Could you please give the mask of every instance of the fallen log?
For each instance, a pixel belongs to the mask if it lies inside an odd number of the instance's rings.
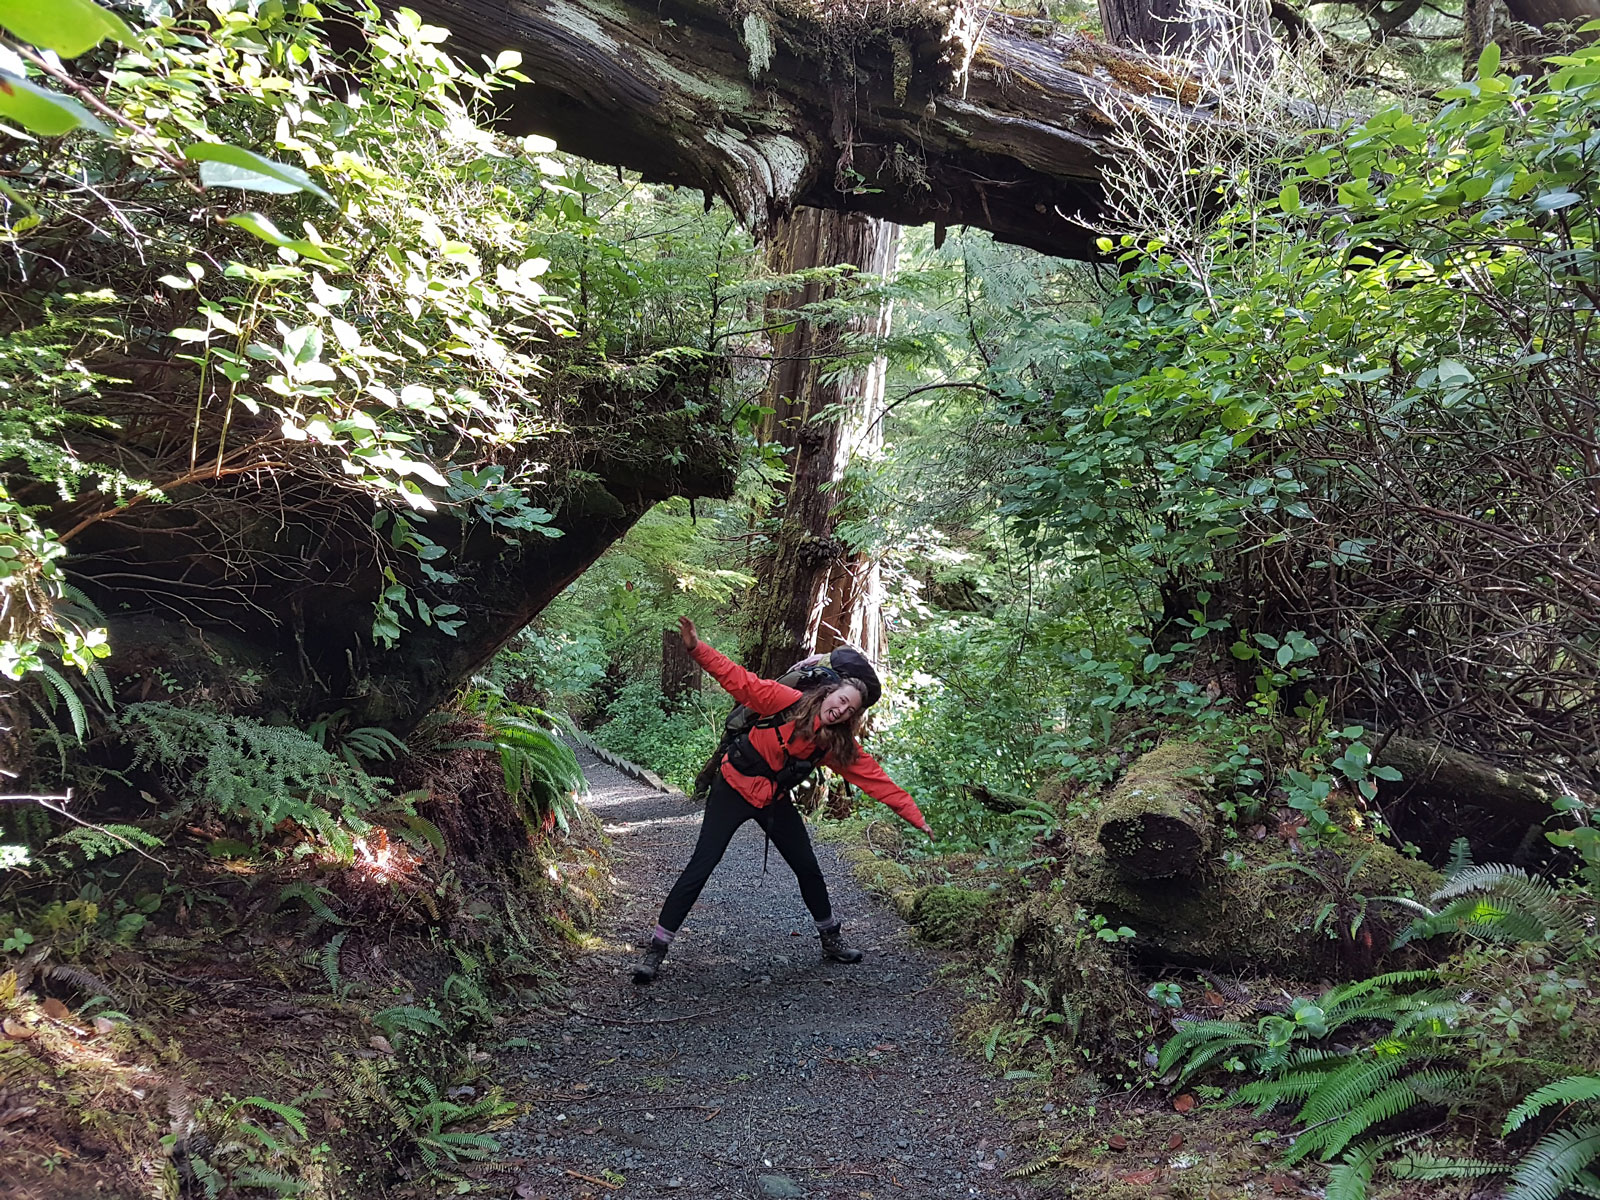
[[[646,178],[721,195],[758,234],[798,205],[862,212],[904,224],[973,225],[1047,253],[1088,259],[1096,255],[1092,221],[1100,206],[1100,173],[1120,106],[1138,104],[1180,122],[1211,123],[1218,118],[1194,82],[1153,58],[999,11],[943,1],[905,5],[735,4],[720,0],[411,0],[410,7],[452,33],[448,49],[465,60],[515,49],[529,82],[496,97],[507,130],[549,135],[566,151],[638,171]]]
[[[1010,815],[1032,806],[1036,803],[1032,798],[1014,793],[992,788],[982,784],[966,783],[960,785],[961,793],[974,803],[991,811],[1004,815]]]
[[[1215,809],[1205,795],[1200,777],[1209,770],[1214,756],[1202,744],[1186,742],[1168,742],[1135,760],[1099,810],[1095,835],[1109,863],[1123,878],[1147,880],[1194,877],[1216,851],[1217,835]]]
[[[1511,860],[1530,840],[1529,831],[1540,832],[1557,812],[1556,803],[1571,795],[1590,807],[1600,805],[1600,796],[1587,789],[1505,767],[1482,757],[1435,742],[1392,734],[1379,742],[1375,763],[1398,769],[1401,779],[1380,782],[1378,800],[1388,821],[1407,838],[1422,846],[1426,855],[1440,862],[1454,838],[1465,835],[1479,861]],[[1543,848],[1542,837],[1530,839]]]

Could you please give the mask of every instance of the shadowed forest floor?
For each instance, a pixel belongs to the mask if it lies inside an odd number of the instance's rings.
[[[618,893],[596,945],[572,964],[570,1009],[558,1024],[542,1023],[527,1032],[524,1099],[534,1114],[503,1134],[505,1153],[525,1161],[518,1197],[634,1196],[872,1198],[1028,1197],[1036,1193],[1003,1176],[1017,1161],[996,1103],[1005,1088],[953,1049],[952,1005],[932,957],[915,946],[903,923],[871,902],[829,845],[816,849],[849,939],[867,952],[860,965],[824,963],[794,878],[775,852],[763,876],[761,833],[746,823],[687,921],[655,986],[636,990],[628,975],[665,892],[692,849],[701,813],[682,798],[637,784],[591,756],[580,754],[592,791],[588,802],[615,842]]]

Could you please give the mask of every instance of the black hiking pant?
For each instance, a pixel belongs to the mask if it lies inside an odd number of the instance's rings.
[[[831,906],[826,885],[801,815],[787,796],[777,798],[766,808],[756,808],[736,792],[719,773],[712,784],[697,842],[691,858],[666,898],[658,921],[662,928],[675,933],[679,929],[739,827],[747,820],[754,820],[764,830],[798,880],[804,900],[813,918],[821,925],[831,920]]]

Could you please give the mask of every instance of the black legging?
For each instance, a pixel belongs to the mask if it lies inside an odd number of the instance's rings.
[[[696,846],[690,860],[666,898],[658,921],[662,928],[675,933],[679,929],[739,827],[747,820],[757,821],[798,879],[804,901],[815,920],[823,926],[831,920],[831,906],[826,886],[801,815],[787,796],[778,798],[762,809],[749,804],[719,774],[712,784]]]

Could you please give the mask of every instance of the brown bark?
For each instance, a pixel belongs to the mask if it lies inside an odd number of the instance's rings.
[[[1192,34],[1192,25],[1188,19],[1186,0],[1099,0],[1098,7],[1107,40],[1116,45],[1141,49],[1153,53],[1177,53],[1187,46]]]
[[[857,562],[837,536],[837,496],[833,493],[866,429],[877,426],[883,398],[885,364],[877,359],[863,369],[841,372],[834,367],[847,339],[880,336],[888,329],[889,311],[885,305],[874,314],[836,326],[800,319],[774,343],[775,367],[768,387],[766,437],[789,450],[790,477],[771,544],[757,565],[758,602],[743,658],[749,669],[773,678],[806,654],[838,644],[849,630],[876,642],[876,613],[869,613],[871,566]],[[898,227],[869,217],[804,208],[784,223],[769,248],[769,266],[781,275],[816,267],[850,265],[872,275],[891,274],[898,245]],[[838,289],[834,283],[812,282],[799,294],[776,297],[769,309],[769,323],[783,322],[785,313],[832,298]],[[830,629],[823,622],[829,611],[836,615]]]
[[[823,21],[766,10],[739,17],[716,0],[521,0],[423,0],[413,5],[425,19],[453,30],[449,49],[466,59],[515,48],[532,82],[498,97],[508,130],[552,135],[566,151],[635,169],[647,178],[720,194],[759,233],[800,204],[859,212],[903,223],[971,224],[989,229],[1003,239],[1061,255],[1093,257],[1095,235],[1078,221],[1099,209],[1101,163],[1117,100],[1141,100],[1190,121],[1213,121],[1194,84],[1135,51],[1123,51],[998,11],[934,5],[857,19],[825,5]]]
[[[702,679],[701,668],[690,656],[679,633],[675,630],[669,629],[662,632],[662,652],[661,689],[663,697],[669,700],[678,700],[687,693],[700,691]]]

